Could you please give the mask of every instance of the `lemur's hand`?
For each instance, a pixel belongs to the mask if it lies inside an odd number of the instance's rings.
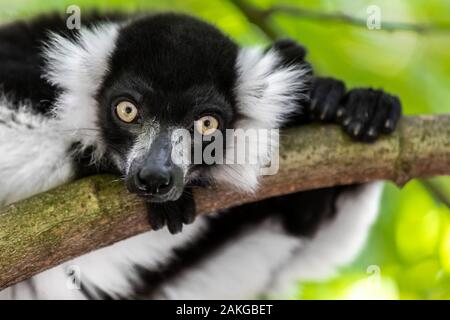
[[[175,234],[181,232],[184,224],[191,224],[195,219],[196,214],[195,203],[191,189],[187,188],[179,199],[175,201],[171,201],[160,203],[148,202],[146,203],[148,214],[148,219],[154,231],[163,228],[166,224],[171,234]]]
[[[377,139],[381,133],[387,134],[392,133],[395,129],[401,114],[401,104],[398,98],[387,93],[381,90],[365,89],[354,89],[345,94],[345,86],[343,82],[329,78],[316,78],[313,83],[311,93],[310,117],[314,120],[339,123],[347,134],[355,140],[367,142],[371,142]]]

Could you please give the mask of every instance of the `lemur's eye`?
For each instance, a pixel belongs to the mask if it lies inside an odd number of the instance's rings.
[[[124,122],[126,123],[130,123],[134,121],[137,117],[138,113],[138,109],[135,105],[128,101],[122,101],[117,104],[116,109],[116,113],[119,119]]]
[[[195,122],[195,127],[198,132],[203,135],[208,135],[212,134],[217,130],[219,126],[219,122],[215,117],[211,116],[203,116]]]

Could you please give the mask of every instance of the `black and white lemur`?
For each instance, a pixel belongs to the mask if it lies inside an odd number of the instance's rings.
[[[399,99],[380,90],[358,89],[347,91],[343,82],[329,78],[314,77],[310,66],[305,60],[305,50],[291,40],[278,41],[268,48],[241,48],[214,27],[194,18],[177,14],[159,14],[140,16],[85,16],[81,30],[68,31],[64,18],[49,15],[0,27],[0,206],[4,206],[86,175],[101,173],[112,173],[122,176],[129,191],[139,194],[148,205],[151,225],[158,230],[142,234],[90,253],[53,268],[0,292],[0,298],[80,299],[177,298],[196,299],[271,297],[283,297],[299,280],[329,277],[358,253],[376,216],[381,190],[380,183],[322,189],[282,196],[195,218],[191,188],[212,184],[227,184],[245,193],[258,190],[258,165],[230,164],[176,166],[169,156],[174,141],[168,138],[174,129],[183,128],[202,133],[230,128],[282,128],[318,121],[339,124],[353,139],[369,142],[394,130],[401,113]],[[79,291],[70,286],[68,266],[78,266],[81,283]]]

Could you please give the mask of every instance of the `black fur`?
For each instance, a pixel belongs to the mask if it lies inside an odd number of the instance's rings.
[[[42,47],[44,42],[48,40],[49,31],[59,33],[73,39],[78,34],[76,30],[68,30],[66,26],[66,17],[55,14],[38,17],[34,19],[30,20],[17,21],[0,27],[0,88],[10,101],[17,105],[24,102],[29,104],[35,111],[44,114],[49,112],[54,102],[58,92],[57,88],[42,79],[45,67],[45,63],[42,56]],[[83,16],[82,23],[87,26],[106,21],[116,21],[122,19],[123,15],[117,14],[104,14],[90,13]]]
[[[386,93],[381,90],[365,89],[353,89],[346,93],[344,82],[329,78],[316,78],[313,83],[311,95],[310,116],[312,120],[318,120],[326,122],[332,122],[340,124],[346,133],[353,139],[366,142],[371,142],[376,140],[380,134],[388,134],[393,132],[401,115],[401,105],[398,97]]]
[[[310,100],[307,109],[300,109],[297,115],[293,116],[290,122],[286,124],[287,127],[294,126],[316,121],[340,124],[344,131],[353,139],[357,141],[368,142],[372,142],[376,140],[380,134],[390,134],[395,129],[402,112],[400,100],[395,96],[386,93],[382,90],[366,89],[353,89],[347,92],[345,84],[342,81],[331,78],[314,77],[311,85],[310,96]],[[282,53],[284,58],[283,63],[287,65],[294,63],[302,63],[306,55],[306,51],[303,47],[291,40],[285,39],[275,43],[272,47]]]
[[[180,198],[175,201],[172,201],[160,203],[148,202],[146,203],[148,211],[149,221],[153,230],[158,230],[167,225],[170,232],[174,234],[182,231],[183,224],[189,224],[195,221],[196,209],[191,187],[186,187]]]
[[[224,127],[228,127],[234,116],[234,98],[232,91],[236,77],[234,65],[238,47],[214,28],[191,18],[180,15],[158,15],[150,19],[142,19],[124,29],[117,41],[117,47],[110,61],[110,71],[99,92],[98,99],[101,107],[99,113],[103,131],[108,143],[113,144],[117,149],[127,151],[130,139],[134,138],[127,128],[115,121],[109,111],[117,98],[123,95],[139,104],[144,111],[142,118],[156,118],[162,125],[191,124],[198,115],[207,112],[218,115],[224,122]]]

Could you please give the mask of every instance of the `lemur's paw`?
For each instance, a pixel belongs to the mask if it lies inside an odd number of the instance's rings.
[[[310,114],[311,120],[316,120],[328,122],[333,122],[337,120],[338,110],[340,107],[340,103],[345,94],[346,90],[345,84],[341,81],[330,78],[315,78],[312,84],[311,92]]]
[[[146,202],[149,222],[153,230],[158,230],[163,228],[166,224],[171,234],[175,234],[181,232],[184,224],[190,224],[195,220],[196,214],[195,203],[191,193],[186,191],[181,198],[175,201],[172,201],[161,203]]]
[[[288,64],[296,63],[300,63],[304,62],[304,59],[307,53],[306,49],[302,46],[296,42],[290,39],[284,39],[275,42],[272,47],[274,49],[280,53],[283,58],[283,63]]]
[[[346,133],[356,140],[366,142],[372,142],[378,138],[381,133],[387,134],[392,133],[395,129],[402,112],[400,100],[395,96],[386,93],[381,90],[365,89],[355,89],[348,92],[341,102],[341,106],[337,111],[337,120],[343,127]]]

